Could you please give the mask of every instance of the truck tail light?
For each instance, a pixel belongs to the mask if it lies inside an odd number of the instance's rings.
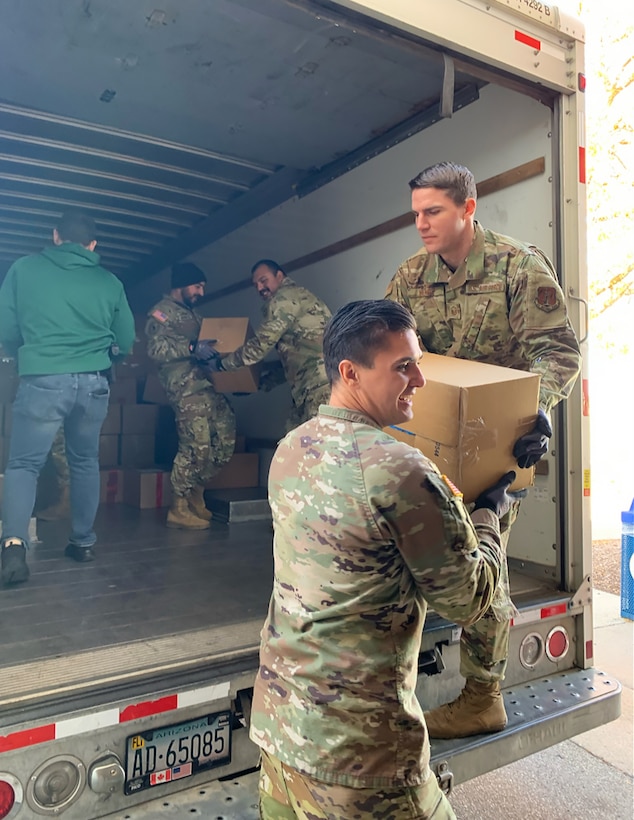
[[[568,634],[565,628],[561,626],[555,626],[548,634],[546,638],[545,650],[548,658],[553,662],[557,662],[566,655],[570,644]]]
[[[0,779],[0,818],[7,818],[15,803],[15,791],[12,785],[6,781]]]
[[[5,772],[0,772],[0,820],[7,820],[14,817],[21,810],[24,795],[22,786],[19,780],[12,775]]]

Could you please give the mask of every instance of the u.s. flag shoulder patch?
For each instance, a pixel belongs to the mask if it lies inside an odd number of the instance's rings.
[[[158,309],[157,309],[153,311],[151,315],[155,318],[162,323],[164,323],[168,321],[168,317],[165,313]]]
[[[446,486],[448,487],[451,492],[453,496],[461,498],[463,497],[463,493],[456,486],[444,473],[441,477]]]

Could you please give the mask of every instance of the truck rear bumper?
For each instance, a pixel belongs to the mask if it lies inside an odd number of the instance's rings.
[[[618,718],[621,712],[621,685],[615,678],[595,669],[580,670],[575,669],[502,690],[508,717],[507,727],[499,733],[452,740],[436,740],[432,742],[432,770],[438,775],[445,790],[449,793],[453,786],[515,761]]]

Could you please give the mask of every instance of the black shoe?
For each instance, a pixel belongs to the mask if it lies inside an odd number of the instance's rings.
[[[95,556],[91,546],[82,546],[71,543],[69,543],[65,549],[65,555],[70,558],[81,563],[94,561]]]
[[[3,585],[10,585],[25,582],[29,577],[30,572],[26,560],[26,549],[24,543],[21,539],[8,539],[10,543],[4,543],[1,552],[1,577]]]

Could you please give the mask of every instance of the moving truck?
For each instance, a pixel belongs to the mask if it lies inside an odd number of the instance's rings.
[[[146,0],[30,0],[5,2],[0,40],[0,263],[6,267],[18,256],[42,249],[63,206],[86,206],[97,220],[103,264],[122,278],[135,312],[141,317],[168,287],[169,265],[188,258],[208,273],[205,316],[258,318],[258,297],[250,285],[249,266],[260,257],[273,257],[335,310],[351,299],[381,297],[397,266],[420,246],[409,208],[408,180],[432,163],[449,158],[472,168],[479,185],[478,217],[485,226],[538,245],[553,259],[585,354],[588,321],[585,251],[584,32],[579,22],[548,3],[525,0]],[[140,816],[149,802],[192,787],[218,796],[207,816],[230,816],[232,795],[259,761],[247,736],[260,632],[272,586],[271,527],[264,486],[271,445],[282,433],[289,395],[283,390],[232,398],[246,449],[261,456],[260,487],[206,492],[216,516],[208,533],[166,530],[163,510],[103,503],[97,522],[97,560],[89,566],[70,566],[63,556],[66,523],[40,523],[30,552],[31,580],[0,594],[0,819],[57,816],[70,820]],[[588,379],[585,370],[569,399],[556,407],[551,451],[543,458],[513,531],[509,551],[513,597],[519,613],[513,622],[505,694],[510,725],[498,735],[432,743],[432,765],[445,789],[618,717],[621,685],[593,665]],[[428,708],[459,692],[458,627],[430,614],[420,655],[419,698]],[[118,379],[135,380],[123,366]]]

